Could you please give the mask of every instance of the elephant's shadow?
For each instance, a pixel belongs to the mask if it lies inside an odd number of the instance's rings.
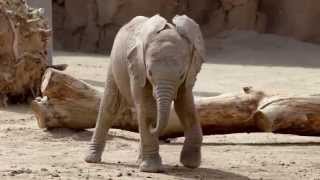
[[[191,169],[180,166],[176,167],[177,166],[167,166],[166,169],[166,174],[184,179],[221,179],[230,180],[234,179],[239,180],[249,180],[249,178],[248,177],[237,174],[230,172],[220,170],[209,168],[203,168]]]
[[[180,179],[196,179],[207,180],[212,179],[216,180],[220,179],[225,180],[249,180],[249,178],[245,176],[238,174],[233,173],[215,169],[207,168],[201,168],[191,169],[180,166],[176,166],[164,165],[164,169],[166,169],[162,173],[166,175],[175,177]],[[138,169],[138,165],[128,164],[124,163],[118,164],[120,163],[113,163],[103,162],[100,164],[103,164],[113,166],[122,166],[126,169],[131,168]],[[154,174],[152,173],[140,173],[139,176],[151,177],[151,179]]]
[[[165,165],[165,170],[164,174],[175,177],[185,179],[221,179],[230,180],[234,179],[239,180],[248,180],[249,178],[235,173],[218,170],[217,169],[205,168],[190,169],[180,166],[175,166]],[[52,129],[47,131],[52,137],[58,139],[62,139],[67,137],[71,138],[76,141],[90,141],[93,132],[88,130],[74,130],[62,128],[58,128],[56,129]],[[138,134],[131,136],[127,136],[122,134],[112,133],[108,139],[117,138],[126,139],[124,140],[139,142]],[[101,164],[113,166],[122,166],[125,168],[129,168],[138,169],[138,165],[129,163],[120,163],[101,162]],[[148,173],[142,173],[138,176],[152,177],[152,174]]]
[[[51,138],[57,139],[70,138],[75,141],[90,141],[93,134],[93,131],[91,130],[80,130],[64,128],[55,128],[51,129],[46,129],[45,132],[50,134]],[[138,133],[130,133],[130,135],[127,134],[130,132],[124,131],[113,129],[112,128],[109,132],[109,134],[106,138],[106,140],[110,140],[114,138],[117,138],[126,140],[130,141],[134,141],[138,142],[139,141],[139,137]],[[126,133],[121,133],[124,132]]]

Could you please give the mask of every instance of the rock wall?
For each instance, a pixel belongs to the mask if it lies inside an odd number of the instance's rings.
[[[222,31],[229,30],[252,30],[260,32],[269,32],[293,37],[302,40],[319,42],[320,38],[320,23],[315,22],[320,18],[320,0],[217,0],[113,0],[53,0],[53,12],[54,46],[56,49],[75,50],[86,52],[105,52],[111,49],[114,37],[121,26],[127,22],[133,17],[139,15],[151,16],[158,13],[169,20],[176,14],[186,14],[194,19],[200,24],[205,37],[211,37]]]
[[[320,0],[261,0],[260,6],[261,11],[266,14],[268,18],[267,27],[267,32],[273,33],[281,35],[290,36],[300,40],[315,42],[320,43],[320,25],[319,21],[320,17]]]

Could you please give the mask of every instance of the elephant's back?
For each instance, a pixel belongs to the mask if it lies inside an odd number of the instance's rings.
[[[111,61],[113,61],[113,63],[120,61],[119,63],[122,62],[126,62],[127,58],[128,51],[134,47],[136,43],[136,38],[142,25],[148,18],[143,16],[138,16],[134,18],[129,22],[122,27],[118,32],[114,40],[114,41],[111,53]]]
[[[114,78],[121,94],[125,97],[125,98],[131,106],[132,104],[132,98],[130,89],[130,81],[128,71],[127,60],[127,56],[128,50],[134,46],[137,33],[139,33],[139,30],[141,26],[148,18],[142,16],[138,16],[134,18],[120,29],[115,38],[111,53],[111,62]]]

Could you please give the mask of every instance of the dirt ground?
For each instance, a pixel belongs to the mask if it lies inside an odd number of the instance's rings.
[[[320,180],[320,138],[266,133],[245,133],[225,135],[205,136],[203,150],[203,162],[201,168],[192,170],[184,168],[179,164],[179,153],[182,146],[183,138],[174,139],[169,143],[162,143],[161,148],[161,153],[166,169],[165,173],[159,174],[139,173],[136,161],[138,146],[138,134],[117,130],[112,130],[101,164],[86,164],[83,159],[89,140],[92,134],[92,130],[76,131],[66,129],[44,130],[38,128],[34,116],[27,105],[19,105],[0,110],[0,179],[85,179],[217,179],[231,180],[254,179],[279,179],[296,180],[305,179]],[[222,93],[238,91],[244,86],[250,86],[270,92],[276,92],[290,94],[319,94],[320,84],[320,46],[304,43],[289,39],[268,35],[261,35],[249,32],[234,32],[222,34],[218,39],[208,41],[209,57],[200,74],[194,91],[196,95],[203,96],[214,95]],[[65,71],[99,88],[103,88],[108,62],[108,56],[60,52],[55,52],[54,63],[67,63],[70,67]]]

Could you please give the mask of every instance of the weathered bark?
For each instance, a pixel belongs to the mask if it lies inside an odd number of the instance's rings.
[[[24,1],[20,0],[2,0],[0,3],[0,105],[5,106],[8,101],[18,102],[27,100],[30,98],[34,98],[39,95],[39,90],[42,75],[48,65],[47,50],[47,41],[50,35],[50,31],[48,27],[47,23],[39,10],[28,7]]]
[[[244,88],[244,92],[237,94],[228,94],[212,97],[200,97],[195,99],[196,106],[204,133],[205,135],[214,134],[262,131],[267,131],[305,135],[316,135],[320,134],[320,97],[313,96],[303,97],[288,97],[268,96],[264,93],[260,91],[254,91],[250,88]],[[44,97],[35,99],[32,104],[32,109],[36,116],[40,128],[60,128],[58,127],[79,129],[94,128],[99,104],[102,93],[96,90],[88,84],[56,70],[48,69],[44,76],[41,90]],[[117,128],[137,132],[138,126],[134,109],[127,106],[126,102],[122,99],[120,103],[120,109],[117,117],[114,121],[113,128]],[[161,137],[163,138],[183,136],[183,129],[173,108],[168,125]]]
[[[254,115],[255,120],[259,129],[263,131],[289,133],[295,132],[297,134],[316,135],[320,134],[320,96],[291,97],[280,97],[276,96],[266,99],[260,103],[258,109]]]

